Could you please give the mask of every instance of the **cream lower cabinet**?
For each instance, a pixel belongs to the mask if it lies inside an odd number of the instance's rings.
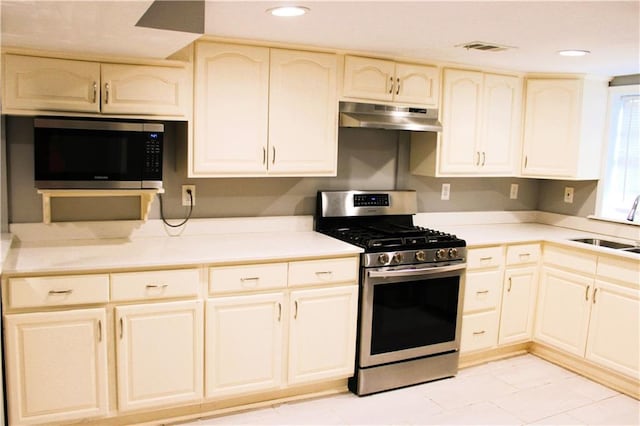
[[[467,271],[465,275],[465,287],[463,315],[461,337],[461,353],[489,349],[497,345],[498,337],[498,328],[500,317],[500,300],[502,292],[502,283],[504,271],[504,250],[502,246],[494,246],[490,247],[468,249],[467,258]]]
[[[107,328],[105,308],[96,308],[40,313],[10,314],[5,316],[5,344],[4,353],[6,365],[9,424],[53,424],[71,420],[105,416],[108,411]]]
[[[288,376],[288,383],[297,384],[350,375],[354,371],[358,293],[358,285],[349,285],[337,287],[292,291],[290,297],[289,363]]]
[[[540,244],[527,244],[525,245],[512,245],[507,247],[506,265],[502,296],[501,314],[498,341],[500,345],[519,342],[525,342],[531,340],[534,321],[538,280],[538,264],[540,257]]]
[[[207,300],[206,327],[207,332],[205,357],[207,361],[206,376],[206,397],[224,396],[273,389],[277,389],[282,383],[282,363],[283,331],[285,320],[283,293],[269,293],[263,294],[222,297]]]
[[[154,303],[116,307],[115,314],[117,335],[116,342],[118,389],[118,407],[121,412],[145,408],[174,405],[179,403],[197,401],[203,397],[203,305],[201,300]]]

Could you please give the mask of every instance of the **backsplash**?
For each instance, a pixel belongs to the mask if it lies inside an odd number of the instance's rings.
[[[165,217],[172,219],[183,218],[187,211],[181,204],[180,196],[181,184],[196,184],[196,204],[192,217],[206,218],[227,217],[313,215],[315,207],[316,190],[348,189],[417,189],[420,212],[473,211],[498,211],[543,210],[556,213],[586,216],[593,213],[595,202],[595,182],[572,182],[576,188],[576,199],[573,204],[557,206],[556,197],[562,202],[562,190],[557,197],[552,193],[561,183],[519,178],[433,178],[411,175],[408,170],[409,138],[406,132],[340,128],[339,133],[338,176],[331,178],[302,177],[298,178],[227,178],[187,179],[187,157],[186,122],[166,122],[165,134],[164,183],[165,192],[163,196]],[[41,198],[34,189],[33,174],[33,117],[6,117],[8,223],[42,222]],[[111,220],[136,218],[139,213],[137,198],[57,199],[52,212],[54,221]],[[447,201],[440,200],[441,183],[451,183],[451,198]],[[510,183],[519,183],[519,194],[516,200],[509,199]],[[154,220],[160,218],[159,202],[154,201],[149,217]]]

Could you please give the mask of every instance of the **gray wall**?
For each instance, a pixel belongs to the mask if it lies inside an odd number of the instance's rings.
[[[309,215],[314,213],[316,190],[323,189],[413,189],[418,190],[420,211],[542,210],[585,216],[592,213],[595,197],[595,183],[570,182],[576,189],[575,204],[561,205],[563,183],[515,178],[428,178],[409,174],[409,138],[406,132],[359,129],[339,129],[338,177],[329,178],[239,178],[187,179],[186,123],[166,122],[164,172],[165,193],[163,197],[165,218],[176,219],[183,217],[187,209],[180,204],[180,191],[183,184],[196,184],[196,204],[192,217],[226,217],[282,215]],[[33,175],[33,118],[16,116],[6,117],[8,204],[8,219],[9,223],[38,222],[42,220],[41,199],[34,188]],[[54,221],[132,219],[137,217],[139,206],[136,197],[80,199],[55,199],[52,211]],[[451,183],[451,196],[449,201],[440,201],[440,190],[442,183]],[[510,183],[519,183],[519,199],[509,200]],[[159,202],[154,201],[149,218],[160,218]]]

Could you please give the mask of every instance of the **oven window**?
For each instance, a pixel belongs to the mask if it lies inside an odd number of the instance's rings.
[[[374,285],[371,350],[372,355],[402,350],[451,341],[455,340],[458,299],[460,276],[439,278],[378,285]]]

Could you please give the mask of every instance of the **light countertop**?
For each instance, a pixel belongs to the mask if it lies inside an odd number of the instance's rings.
[[[15,242],[4,263],[3,274],[56,273],[65,273],[143,268],[174,267],[214,264],[249,263],[356,255],[363,251],[359,248],[315,232],[308,232],[292,232],[236,233],[196,236],[142,238],[133,240],[125,239],[103,239],[36,242]]]

